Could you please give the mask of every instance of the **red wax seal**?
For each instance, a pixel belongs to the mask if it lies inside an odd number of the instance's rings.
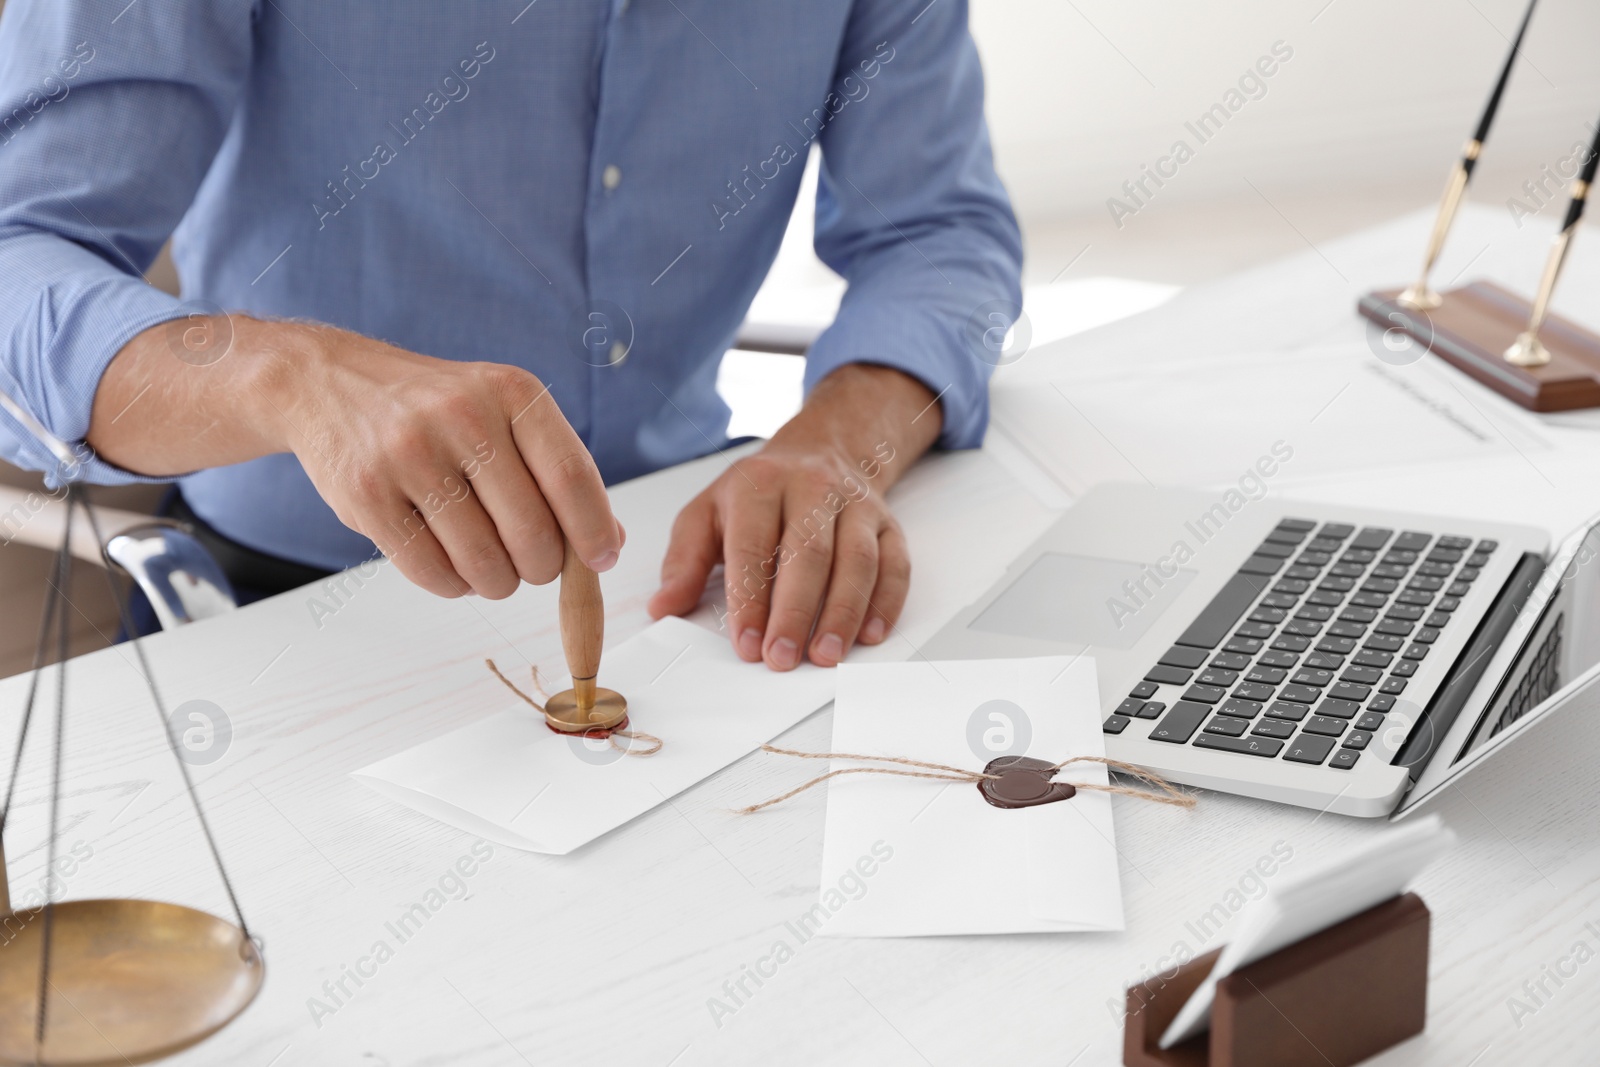
[[[988,803],[999,808],[1014,809],[1041,805],[1069,799],[1075,795],[1076,787],[1069,783],[1051,781],[1058,769],[1047,761],[1021,756],[1003,756],[990,761],[984,770],[985,774],[995,776],[978,782],[978,789]]]

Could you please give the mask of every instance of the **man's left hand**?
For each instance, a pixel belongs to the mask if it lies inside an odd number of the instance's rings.
[[[828,375],[813,390],[804,408],[756,454],[737,461],[678,515],[662,569],[662,585],[648,605],[652,617],[688,613],[698,605],[713,567],[723,562],[728,604],[726,622],[734,648],[745,661],[763,660],[776,671],[794,669],[806,653],[817,665],[834,667],[855,643],[878,644],[896,623],[909,589],[911,564],[905,537],[883,498],[887,490],[937,438],[942,419],[935,395],[914,378],[884,366],[846,365]]]

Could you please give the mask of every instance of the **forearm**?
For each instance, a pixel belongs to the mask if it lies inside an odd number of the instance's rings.
[[[887,489],[938,439],[942,425],[942,406],[935,394],[919,381],[893,368],[867,364],[847,364],[832,371],[814,387],[801,411],[774,435],[768,448],[830,449],[849,467],[861,470],[864,463],[882,471],[874,479],[880,489]]]
[[[100,457],[128,471],[154,477],[178,475],[202,468],[229,465],[290,449],[284,436],[283,387],[297,356],[308,356],[318,343],[317,329],[299,324],[266,322],[235,315],[177,320],[143,331],[126,344],[107,367],[95,395],[87,441]]]

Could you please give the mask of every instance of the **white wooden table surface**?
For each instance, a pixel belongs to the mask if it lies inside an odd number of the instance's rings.
[[[756,754],[569,857],[547,857],[498,848],[454,874],[476,839],[382,799],[350,778],[349,771],[508,705],[480,661],[559,663],[553,590],[527,588],[507,602],[435,601],[386,568],[339,598],[305,589],[149,641],[148,649],[170,708],[203,699],[224,710],[233,733],[223,757],[195,770],[249,921],[265,940],[269,974],[263,995],[234,1025],[173,1063],[249,1065],[422,1065],[795,1063],[1099,1065],[1120,1063],[1120,990],[1143,974],[1222,943],[1227,921],[1259,886],[1259,861],[1289,852],[1293,866],[1380,829],[1380,825],[1209,793],[1192,813],[1116,798],[1126,933],[887,940],[797,939],[787,926],[817,901],[824,788],[752,818],[726,810],[801,782],[809,770]],[[1438,805],[1462,842],[1418,887],[1435,914],[1428,1032],[1373,1062],[1384,1065],[1592,1063],[1600,1001],[1599,719],[1582,715],[1543,725]],[[63,839],[80,857],[61,875],[68,896],[145,895],[228,913],[128,649],[112,648],[72,661]],[[993,580],[1064,502],[1047,480],[1025,474],[1003,440],[986,452],[939,456],[918,467],[894,493],[918,568],[901,630],[875,655],[902,658]],[[1349,309],[1357,287],[1405,277],[1427,222],[1420,216],[1209,289],[1238,303],[1250,294],[1300,303],[1304,313],[1258,327],[1255,349],[1314,317],[1320,330],[1361,330]],[[718,455],[613,490],[631,543],[606,581],[609,644],[637,631],[675,510],[728,461]],[[1530,489],[1525,465],[1431,479],[1434,494],[1459,486],[1459,513],[1496,512],[1496,492],[1525,494],[1528,514],[1557,519],[1594,509],[1600,434],[1575,429],[1538,461],[1548,480]],[[1039,366],[1103,349],[1135,357],[1162,337],[1190,340],[1212,309],[1197,289],[1153,313],[1040,353]],[[9,843],[14,898],[24,898],[43,878],[44,732],[31,747]],[[1405,493],[1375,474],[1324,494],[1389,504]],[[784,939],[793,955],[735,1001],[727,991]],[[831,714],[823,710],[784,736],[798,748],[827,746]],[[12,729],[26,679],[0,681],[0,727]],[[1348,277],[1310,286],[1330,258]],[[336,611],[313,614],[311,596]]]

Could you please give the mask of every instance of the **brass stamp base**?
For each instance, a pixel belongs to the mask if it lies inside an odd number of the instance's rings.
[[[1369,293],[1358,302],[1361,314],[1385,329],[1398,329],[1461,371],[1525,408],[1540,413],[1600,407],[1600,336],[1556,315],[1548,318],[1538,337],[1551,356],[1547,362],[1520,366],[1505,356],[1529,323],[1530,306],[1526,300],[1498,286],[1480,281],[1444,293],[1441,306],[1434,311],[1416,311],[1401,305],[1397,291]]]
[[[570,689],[556,694],[545,703],[546,721],[552,728],[565,733],[580,733],[595,729],[609,729],[617,726],[626,718],[628,711],[626,699],[614,690],[597,688],[595,705],[586,716],[579,711],[575,691]]]

